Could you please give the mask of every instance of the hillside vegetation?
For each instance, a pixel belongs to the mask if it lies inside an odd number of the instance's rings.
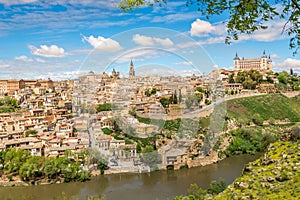
[[[248,124],[252,122],[259,124],[266,120],[270,121],[270,123],[275,120],[283,120],[287,119],[292,122],[300,121],[300,95],[292,98],[288,98],[281,94],[267,94],[269,95],[264,95],[230,100],[226,102],[227,110],[227,117],[230,119],[234,119],[242,125]]]
[[[263,157],[247,165],[244,169],[243,175],[235,180],[233,184],[229,185],[227,189],[214,198],[215,199],[280,199],[297,199],[300,195],[300,172],[299,174],[300,166],[300,142],[284,141],[273,143]]]
[[[300,95],[292,98],[288,98],[280,94],[264,95],[230,100],[226,102],[227,110],[227,121],[236,122],[235,124],[239,126],[225,134],[231,138],[230,143],[225,151],[218,151],[220,157],[246,153],[265,152],[264,156],[254,162],[247,165],[244,169],[242,176],[238,178],[222,192],[222,184],[215,182],[213,187],[217,189],[215,193],[201,188],[194,184],[191,185],[188,192],[188,196],[181,196],[175,197],[176,200],[187,199],[193,200],[208,199],[297,199],[300,195],[300,135],[300,127],[295,123],[281,124],[280,122],[300,122]]]

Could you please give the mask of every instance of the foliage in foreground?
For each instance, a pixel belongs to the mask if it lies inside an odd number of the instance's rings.
[[[181,200],[185,199],[192,200],[201,200],[205,199],[210,196],[219,194],[220,193],[226,189],[226,184],[224,180],[219,180],[217,181],[212,181],[209,186],[208,189],[205,190],[201,188],[196,184],[191,184],[188,190],[188,195],[187,197],[181,196],[183,195],[175,197],[174,200]]]
[[[300,176],[299,169],[300,158],[299,154],[300,142],[286,141],[284,142],[276,142],[270,145],[268,152],[262,157],[246,166],[242,176],[234,181],[225,191],[215,197],[214,199],[239,199],[243,198],[250,199],[297,199],[300,195]]]
[[[90,177],[90,173],[82,169],[80,161],[75,161],[67,157],[67,156],[59,158],[46,158],[39,156],[31,156],[29,151],[20,149],[12,148],[5,151],[0,151],[0,163],[3,167],[2,173],[10,179],[14,176],[19,176],[21,180],[26,181],[35,181],[43,179],[54,180],[58,179],[62,179],[66,182],[75,181],[87,181]]]
[[[213,199],[217,200],[230,199],[297,199],[300,195],[300,172],[299,174],[300,166],[299,167],[300,159],[299,152],[300,146],[300,142],[296,140],[294,131],[292,141],[280,141],[273,143],[269,146],[268,150],[262,157],[251,163],[245,166],[242,176],[238,178],[230,185],[227,188],[224,182],[213,181],[207,190],[200,188],[195,184],[192,184],[188,190],[188,196],[179,196],[174,198],[174,200],[196,200]]]

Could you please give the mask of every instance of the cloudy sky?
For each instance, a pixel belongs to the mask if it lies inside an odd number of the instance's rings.
[[[274,70],[279,71],[293,69],[300,72],[300,54],[294,56],[288,46],[289,42],[288,37],[280,33],[285,22],[281,20],[275,20],[269,23],[269,29],[250,35],[242,35],[239,40],[230,45],[223,44],[226,35],[225,26],[226,16],[215,16],[208,20],[197,12],[195,7],[185,7],[185,1],[169,1],[168,6],[142,8],[127,12],[122,12],[114,6],[117,0],[31,0],[0,0],[0,78],[46,78],[59,79],[72,78],[91,70],[101,73],[103,70],[110,71],[114,68],[126,76],[131,58],[141,75],[150,71],[156,73],[173,71],[177,74],[207,73],[215,67],[224,68],[231,68],[236,51],[239,56],[247,58],[260,57],[264,49],[273,61]]]

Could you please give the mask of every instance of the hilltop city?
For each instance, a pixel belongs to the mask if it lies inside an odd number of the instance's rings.
[[[233,70],[217,69],[206,76],[136,76],[136,68],[132,60],[129,65],[129,72],[127,77],[120,77],[120,73],[115,70],[98,74],[92,71],[74,80],[52,81],[54,80],[0,79],[0,150],[7,150],[13,147],[29,151],[32,156],[40,156],[48,158],[69,157],[73,159],[80,159],[80,155],[87,149],[92,149],[96,155],[105,161],[105,173],[134,172],[141,172],[162,169],[189,167],[204,165],[218,160],[218,150],[224,150],[229,145],[231,138],[220,134],[226,142],[220,143],[217,137],[208,139],[206,134],[212,127],[204,125],[200,128],[192,123],[209,124],[210,117],[216,107],[226,100],[269,93],[283,93],[296,92],[300,90],[299,76],[290,69],[286,72],[272,72],[272,59],[263,52],[261,57],[247,59],[236,54],[233,60]],[[86,165],[82,162],[85,169],[93,171],[95,165]]]

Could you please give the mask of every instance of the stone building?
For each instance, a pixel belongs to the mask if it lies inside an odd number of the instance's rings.
[[[134,66],[132,60],[131,61],[130,65],[129,78],[135,77],[135,73]]]
[[[243,57],[241,60],[236,52],[236,55],[234,59],[234,69],[235,71],[239,71],[252,70],[250,69],[261,71],[271,71],[272,69],[272,59],[271,61],[270,56],[268,57],[266,56],[265,51],[264,51],[262,56],[260,58],[256,58],[244,59]]]

